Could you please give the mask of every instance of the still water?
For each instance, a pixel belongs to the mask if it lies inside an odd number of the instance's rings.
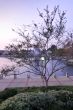
[[[65,76],[66,74],[66,72],[69,76],[73,76],[73,67],[71,66],[66,66],[63,71],[59,70],[61,71],[56,72],[56,76]],[[2,57],[0,57],[0,71],[3,66],[3,69],[6,65],[10,66],[15,64],[15,63],[10,61],[9,59]],[[27,69],[24,67],[19,67],[21,68],[17,68],[16,71],[17,73],[21,73],[25,71]],[[26,76],[30,74],[25,72],[24,74],[21,74],[17,76],[18,78],[22,77],[23,78],[24,77],[28,77]],[[51,71],[51,64],[50,66],[51,62],[49,62],[47,66],[48,70],[49,71]],[[32,77],[32,78],[37,76],[35,74],[31,72],[30,77]],[[11,78],[15,76],[12,75],[10,75],[3,78],[10,78],[11,76]],[[58,67],[61,65],[65,65],[63,62],[59,64]],[[38,74],[37,77],[39,77]],[[30,67],[29,66],[29,68],[30,68]],[[48,68],[48,67],[49,67],[50,68]]]
[[[8,58],[0,57],[0,71],[2,68],[6,68],[5,67],[14,65],[16,64],[9,59]],[[17,67],[15,71],[16,74],[23,73],[21,72],[27,71],[27,68],[23,67],[19,67],[21,68]],[[29,74],[29,72],[25,72],[25,73],[18,75],[17,74],[17,78],[25,78],[23,77],[27,78]],[[3,76],[4,79],[10,78],[14,78],[14,75],[7,75],[9,76],[4,77],[6,76]],[[31,78],[35,77],[36,79],[36,75],[31,72],[30,77],[33,77]],[[39,77],[38,74],[37,77]],[[9,73],[12,74],[14,73]],[[30,68],[30,67],[29,66],[29,68]]]

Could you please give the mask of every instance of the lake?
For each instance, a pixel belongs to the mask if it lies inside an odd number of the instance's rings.
[[[66,66],[66,68],[65,67],[63,71],[60,70],[60,71],[56,72],[56,76],[65,76],[67,72],[69,76],[73,76],[73,67],[72,66]],[[7,65],[11,66],[11,65],[16,64],[14,62],[12,62],[8,59],[3,57],[0,57],[0,70],[2,67],[5,67]],[[21,67],[19,69],[18,68],[16,69],[17,73],[19,73],[22,72],[26,70],[26,68],[23,67]],[[29,73],[21,74],[17,76],[19,78],[27,77],[27,75],[29,75]],[[50,61],[47,67],[48,68],[48,70],[51,70],[51,65],[50,64],[51,64]],[[30,77],[36,77],[36,75],[32,73],[30,74]],[[3,78],[11,78],[15,76],[11,75]],[[61,65],[64,65],[62,61]],[[40,77],[37,75],[37,77]],[[48,67],[49,67],[49,68]]]
[[[2,57],[0,57],[0,70],[5,67],[7,66],[11,66],[16,64],[10,60],[10,59]],[[17,67],[15,71],[16,71],[16,74],[24,72],[26,69],[25,67],[19,67],[21,68]],[[26,73],[22,74],[16,76],[19,78],[21,78],[25,77],[26,78],[29,74],[30,73]],[[14,76],[15,75],[10,75],[5,77],[4,78],[4,79],[9,78],[13,78]],[[34,77],[36,77],[36,75],[32,73],[31,72],[30,78],[32,75],[32,79]],[[39,77],[38,74],[37,77]]]

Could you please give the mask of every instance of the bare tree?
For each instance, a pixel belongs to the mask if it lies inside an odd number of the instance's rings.
[[[22,62],[22,65],[28,69],[27,71],[23,72],[23,73],[27,72],[34,73],[37,75],[40,75],[44,80],[47,88],[48,84],[49,78],[56,73],[56,72],[61,70],[64,69],[65,66],[60,64],[61,62],[57,58],[54,52],[53,55],[51,50],[50,52],[49,48],[52,46],[50,45],[54,45],[59,48],[61,46],[64,44],[64,37],[65,29],[66,19],[64,10],[63,12],[60,11],[59,6],[55,7],[54,7],[53,11],[49,12],[48,6],[47,5],[45,10],[44,8],[44,13],[42,13],[38,10],[39,15],[41,19],[41,23],[39,24],[34,23],[33,26],[31,33],[25,28],[25,25],[23,31],[22,29],[18,29],[17,31],[13,29],[17,34],[23,38],[23,40],[18,42],[16,45],[12,44],[7,47],[9,51],[11,54],[11,58],[13,58],[20,66]],[[35,55],[36,51],[39,54]],[[35,51],[31,50],[32,47]],[[20,58],[20,59],[18,62],[18,58]],[[50,67],[50,71],[49,69]]]

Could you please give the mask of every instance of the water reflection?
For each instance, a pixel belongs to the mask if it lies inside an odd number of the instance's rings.
[[[0,57],[0,69],[5,66],[7,65],[11,65],[10,66],[16,63],[10,61],[9,59],[2,57]]]
[[[69,76],[73,76],[73,67],[71,66],[67,66],[63,69],[65,70],[60,70],[56,72],[56,76],[65,76],[66,74],[66,72]],[[16,63],[10,61],[10,60],[6,58],[2,58],[1,56],[0,61],[0,69],[6,65],[10,65],[10,66]],[[25,72],[24,71],[28,69],[25,67],[20,67],[20,69],[16,68],[17,70],[16,69],[17,73]],[[52,64],[51,59],[47,66],[48,71],[52,71],[52,67],[51,62]],[[17,76],[18,78],[23,77],[21,78],[26,77],[29,75],[29,72],[23,74],[21,74]],[[64,62],[59,61],[57,64],[57,67],[55,68],[58,68],[62,66],[65,66]],[[33,76],[31,77],[36,77],[36,75],[31,72],[30,77]],[[6,78],[14,77],[12,74],[11,76],[7,76]],[[53,63],[56,63],[56,60],[54,60]],[[37,77],[39,77],[38,74]],[[29,68],[30,68],[30,67],[29,66]],[[48,69],[48,67],[49,67],[49,68]]]

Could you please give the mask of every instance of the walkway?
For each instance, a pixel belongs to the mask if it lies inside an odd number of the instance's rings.
[[[45,82],[40,78],[36,78],[38,77],[34,78],[26,78],[28,79],[24,78],[10,79],[4,79],[0,80],[0,91],[5,90],[3,89],[8,88],[21,87],[36,87],[45,86]],[[65,86],[69,86],[67,85],[73,86],[73,76],[68,77],[64,76],[62,77],[56,77],[58,78],[51,77],[48,83],[49,86],[62,86],[60,85]]]

